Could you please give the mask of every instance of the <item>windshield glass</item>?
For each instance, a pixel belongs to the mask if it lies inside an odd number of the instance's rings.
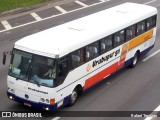
[[[56,77],[56,63],[54,59],[40,56],[24,52],[23,51],[13,50],[13,53],[10,66],[9,75],[10,75],[18,79],[19,79],[34,83],[40,86],[42,85],[43,86],[53,87],[55,86],[54,84]]]

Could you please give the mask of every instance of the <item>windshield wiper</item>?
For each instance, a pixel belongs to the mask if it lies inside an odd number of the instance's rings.
[[[35,81],[34,82],[39,88],[41,86],[38,81],[33,80]]]
[[[16,80],[19,80],[21,75],[17,75]]]

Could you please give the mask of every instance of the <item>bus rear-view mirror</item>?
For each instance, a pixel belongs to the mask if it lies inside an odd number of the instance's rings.
[[[3,53],[3,65],[7,64],[6,63],[6,53]]]

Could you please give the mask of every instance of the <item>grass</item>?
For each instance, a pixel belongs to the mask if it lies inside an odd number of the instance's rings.
[[[0,0],[0,12],[2,12],[10,10],[21,7],[25,7],[34,5],[45,2],[50,1],[52,0]]]

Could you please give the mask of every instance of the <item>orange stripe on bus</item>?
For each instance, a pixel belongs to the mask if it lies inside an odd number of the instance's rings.
[[[137,37],[130,41],[129,42],[129,50],[137,46],[150,39],[151,37],[152,39],[153,34],[153,30],[154,29],[150,30],[147,32]]]
[[[117,62],[113,64],[109,67],[103,70],[95,75],[91,77],[85,81],[84,90],[85,90],[90,87],[92,86],[103,79],[105,77],[116,71],[118,67],[118,62]]]

